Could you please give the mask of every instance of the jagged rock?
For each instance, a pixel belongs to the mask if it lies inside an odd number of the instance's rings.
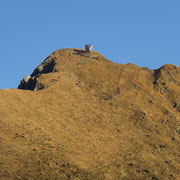
[[[34,77],[30,76],[26,76],[28,77],[24,77],[23,80],[22,79],[18,87],[19,89],[30,90],[34,90],[36,86],[37,82],[37,78],[33,76]]]
[[[44,60],[42,64],[41,64],[35,69],[31,75],[24,78],[21,81],[18,87],[18,89],[31,90],[41,90],[45,88],[46,86],[41,83],[38,78],[41,74],[51,73],[56,72],[58,71],[56,67],[55,60],[56,59],[54,59],[50,56]]]

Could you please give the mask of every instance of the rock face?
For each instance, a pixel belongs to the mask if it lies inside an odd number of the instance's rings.
[[[40,90],[45,88],[43,84],[39,82],[38,77],[42,74],[57,72],[57,70],[55,64],[55,58],[50,56],[46,59],[45,59],[43,63],[38,66],[31,75],[24,78],[21,81],[18,87],[19,89],[30,90]]]
[[[130,63],[125,65],[113,63],[94,50],[90,54],[80,49],[62,49],[55,52],[51,55],[39,66],[34,71],[31,75],[23,79],[17,89],[4,90],[0,90],[0,98],[1,102],[0,113],[0,179],[71,179],[134,180],[146,179],[163,180],[169,179],[176,180],[180,179],[180,76],[180,68],[174,65],[165,65],[157,70],[153,70],[146,68],[142,68]]]

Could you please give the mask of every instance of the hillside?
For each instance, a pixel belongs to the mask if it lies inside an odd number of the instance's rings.
[[[174,65],[168,64],[156,70],[152,70],[147,68],[142,68],[130,63],[125,65],[114,63],[102,56],[99,52],[93,51],[89,54],[80,49],[63,49],[54,52],[33,71],[31,75],[23,79],[20,83],[17,89],[12,89],[0,90],[0,179],[5,180],[17,179],[22,180],[62,180],[70,179],[75,180],[144,180],[148,179],[155,180],[176,180],[180,179],[180,68]]]

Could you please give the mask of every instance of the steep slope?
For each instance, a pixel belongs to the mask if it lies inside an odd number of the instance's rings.
[[[63,49],[55,52],[51,55],[39,66],[34,71],[31,75],[23,79],[18,88],[20,89],[0,90],[0,99],[1,101],[0,112],[0,179],[86,179],[129,180],[152,179],[157,180],[176,179],[180,179],[180,68],[173,65],[166,65],[157,70],[151,70],[147,68],[141,68],[133,64],[122,65],[111,62],[97,52],[93,51],[89,54],[80,49]]]

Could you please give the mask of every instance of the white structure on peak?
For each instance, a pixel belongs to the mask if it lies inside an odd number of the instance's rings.
[[[89,45],[85,45],[85,51],[88,53],[90,53],[90,49],[91,51],[94,47],[92,45],[88,44]]]

